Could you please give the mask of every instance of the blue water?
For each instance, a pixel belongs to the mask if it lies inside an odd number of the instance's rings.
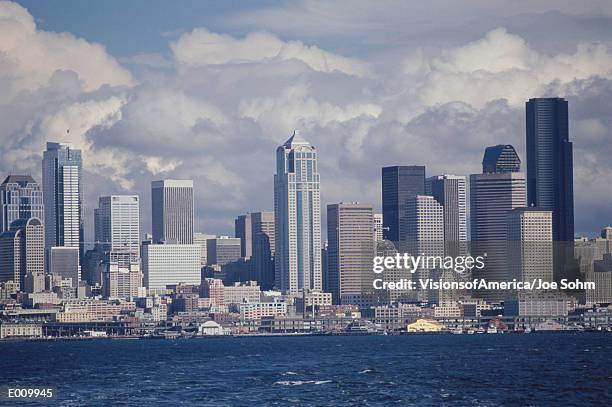
[[[191,340],[103,340],[63,342],[0,342],[0,384],[25,386],[40,385],[56,387],[58,395],[52,404],[67,406],[141,406],[160,405],[261,406],[301,405],[316,406],[390,405],[441,406],[596,406],[612,406],[612,333],[584,334],[428,335],[424,336],[227,338]],[[19,406],[40,406],[41,402],[9,404]]]

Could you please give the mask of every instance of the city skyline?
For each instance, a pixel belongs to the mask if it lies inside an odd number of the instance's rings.
[[[130,31],[123,44],[96,23],[114,27],[123,16],[114,4],[84,28],[61,3],[54,9],[24,0],[25,9],[13,3],[1,3],[5,21],[16,21],[2,38],[27,38],[29,46],[47,39],[69,54],[42,54],[38,70],[32,73],[15,63],[9,73],[15,77],[1,101],[17,110],[1,110],[10,120],[2,120],[2,173],[29,173],[41,183],[37,161],[47,140],[69,141],[87,157],[83,165],[86,241],[93,237],[92,214],[100,190],[110,195],[132,193],[142,197],[142,229],[150,230],[150,202],[148,181],[193,178],[196,186],[196,231],[230,235],[235,214],[256,210],[272,210],[272,179],[255,176],[274,168],[274,158],[268,155],[294,127],[300,129],[325,153],[320,156],[321,173],[333,174],[333,182],[323,183],[321,194],[323,202],[356,201],[372,203],[379,213],[380,166],[428,164],[428,174],[469,174],[478,172],[482,145],[513,144],[525,161],[524,104],[531,97],[560,96],[569,101],[570,133],[575,159],[576,233],[593,235],[605,218],[612,218],[607,192],[597,181],[612,174],[608,160],[611,117],[603,102],[609,98],[611,34],[602,22],[609,16],[592,6],[573,12],[567,5],[517,6],[515,10],[496,2],[488,11],[499,18],[482,20],[482,15],[456,10],[457,22],[405,5],[396,5],[391,16],[388,8],[356,3],[350,9],[363,11],[363,27],[372,27],[378,18],[400,16],[407,26],[419,16],[435,22],[436,35],[403,31],[402,42],[373,45],[372,39],[388,34],[386,26],[370,34],[353,29],[335,35],[324,29],[314,37],[301,28],[302,20],[291,29],[268,17],[255,25],[241,24],[234,19],[247,18],[250,12],[226,6],[212,12],[216,25],[207,13],[189,13],[191,18],[171,18],[179,11],[163,6],[170,25],[163,35],[119,26],[118,32]],[[532,18],[545,25],[550,35],[539,37],[527,23]],[[3,50],[10,61],[30,61],[9,44]],[[344,20],[349,17],[330,4],[320,15]],[[304,17],[318,28],[326,27],[306,5]],[[76,38],[87,48],[85,59],[75,45]],[[269,15],[280,6],[250,11]],[[201,44],[213,44],[221,51],[217,56]],[[78,16],[83,7],[71,4]],[[458,90],[443,93],[440,87]],[[278,54],[281,46],[291,52]],[[73,34],[61,38],[59,31]]]
[[[264,0],[244,2],[142,0],[0,0],[0,344],[6,364],[0,371],[0,404],[6,403],[210,405],[469,405],[609,405],[612,342],[612,137],[612,0],[563,1],[431,0],[425,2],[349,0]],[[396,368],[416,360],[419,372]],[[482,383],[482,376],[496,384],[497,391]]]

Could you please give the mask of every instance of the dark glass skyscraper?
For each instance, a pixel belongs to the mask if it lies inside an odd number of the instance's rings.
[[[20,219],[38,218],[42,222],[44,222],[44,215],[43,194],[40,186],[30,175],[8,175],[0,186],[0,205],[2,212],[2,227],[1,231],[5,231],[9,230],[13,221]]]
[[[573,181],[573,169],[572,144],[569,140],[568,127],[568,102],[562,98],[533,98],[526,103],[526,136],[528,204],[542,209],[552,210],[553,216],[553,240],[560,241],[572,242],[574,238]]]
[[[490,173],[497,173],[520,172],[521,162],[513,146],[511,145],[502,145],[491,146],[486,148],[482,163],[483,169],[483,174]]]
[[[83,216],[82,199],[83,195],[82,184],[82,157],[81,150],[73,149],[69,144],[53,142],[47,142],[47,149],[43,154],[42,173],[43,189],[45,236],[46,251],[55,246],[79,247],[80,260],[84,254]]]
[[[403,222],[402,221],[406,215],[408,202],[417,196],[425,194],[425,166],[393,166],[382,168],[382,194],[383,216],[383,233],[384,239],[394,241],[405,240],[405,232],[401,230]]]

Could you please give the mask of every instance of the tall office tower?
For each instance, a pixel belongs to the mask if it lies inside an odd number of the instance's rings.
[[[371,205],[355,203],[339,203],[327,205],[328,260],[328,284],[334,304],[353,304],[362,306],[366,305],[368,294],[372,285],[372,262],[375,255],[374,224],[373,209]]]
[[[406,215],[407,207],[408,202],[417,195],[423,195],[425,192],[425,166],[392,166],[392,167],[382,167],[382,195],[383,217],[383,234],[385,239],[395,242],[406,239],[406,231],[402,230],[403,221]]]
[[[44,215],[43,194],[40,186],[30,175],[9,175],[0,186],[0,204],[2,212],[2,228],[0,232],[9,230],[12,222],[18,219],[23,219],[38,218],[44,225]]]
[[[445,251],[447,255],[456,256],[465,254],[467,250],[467,213],[466,190],[466,179],[464,176],[448,175],[444,174],[428,178],[426,182],[426,193],[432,196],[443,206],[444,214],[444,231]]]
[[[506,251],[507,239],[507,223],[506,218],[509,211],[526,206],[526,181],[524,173],[520,172],[520,166],[515,165],[521,161],[512,146],[504,146],[505,151],[514,151],[514,158],[510,159],[506,156],[503,161],[514,161],[513,170],[509,172],[503,166],[495,164],[495,157],[501,157],[502,155],[492,153],[496,149],[486,149],[483,161],[483,172],[492,167],[488,164],[493,163],[492,168],[502,168],[501,172],[477,174],[470,175],[470,198],[472,254],[476,256],[487,254],[484,271],[479,276],[491,281],[507,281],[509,272],[507,265]],[[485,291],[475,294],[490,301],[499,301],[505,298],[505,292],[489,291]]]
[[[552,217],[553,212],[533,207],[519,208],[509,211],[507,217],[508,261],[510,269],[510,277],[515,278],[520,281],[531,281],[535,279],[541,279],[548,282],[552,281],[553,277]]]
[[[269,290],[273,288],[275,275],[274,266],[275,232],[274,211],[263,211],[257,212],[251,214],[252,230],[251,228],[253,249],[252,253],[253,269],[254,273],[253,278],[258,281],[263,290]]]
[[[194,205],[193,184],[193,180],[161,180],[152,182],[152,226],[153,240],[156,244],[162,242],[176,244],[192,244],[194,231]]]
[[[176,285],[180,283],[197,285],[201,283],[200,246],[196,244],[161,244],[143,243],[141,252],[142,256],[142,267],[144,274],[144,284],[152,293],[164,293],[167,285]]]
[[[45,218],[45,242],[47,250],[54,246],[78,247],[80,260],[84,257],[83,233],[82,184],[82,161],[81,150],[72,149],[68,144],[48,142],[47,149],[43,154],[42,175]]]
[[[0,233],[0,282],[13,281],[18,289],[23,289],[26,275],[32,275],[36,276],[44,274],[44,227],[41,221],[37,218],[31,218],[29,219],[18,219],[12,222],[10,230]]]
[[[513,146],[511,145],[500,145],[486,147],[482,164],[483,169],[482,173],[499,173],[520,172],[521,162]]]
[[[232,262],[238,261],[241,257],[241,239],[237,238],[230,238],[227,236],[221,236],[217,238],[207,240],[207,261],[209,265],[225,265]]]
[[[302,290],[321,290],[322,286],[320,198],[320,179],[317,162],[317,149],[301,137],[297,129],[285,143],[276,149],[276,173],[274,179],[275,213],[275,284],[280,290],[294,294]]]
[[[573,167],[572,144],[569,140],[568,127],[568,102],[562,98],[533,98],[526,103],[526,141],[527,163],[527,182],[528,204],[542,209],[551,210],[553,215],[553,241],[573,242],[574,238],[573,179]]]
[[[127,258],[137,259],[140,255],[139,222],[139,197],[136,195],[112,195],[100,197],[98,208],[94,210],[95,226],[95,239],[96,243],[103,252],[121,252],[125,253]]]
[[[375,241],[382,241],[383,239],[383,214],[379,213],[375,213],[374,216]]]
[[[207,239],[215,239],[218,237],[213,234],[208,234],[197,232],[194,235],[194,242],[192,243],[199,245],[201,248],[201,266],[203,267],[207,265]]]
[[[235,220],[235,237],[240,239],[241,243],[241,257],[248,259],[252,256],[253,243],[252,240],[252,216],[249,212],[247,214],[238,216]]]
[[[414,256],[444,256],[444,213],[443,206],[432,196],[418,195],[408,201],[406,215],[403,221],[406,232],[406,241],[409,252]],[[430,265],[425,265],[419,268],[413,276],[419,279],[427,279],[436,268],[433,263]],[[418,290],[418,299],[421,301],[429,301],[429,293],[424,290]]]

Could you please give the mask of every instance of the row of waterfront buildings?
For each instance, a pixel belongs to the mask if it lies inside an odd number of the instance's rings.
[[[350,312],[397,302],[426,304],[457,311],[459,303],[494,304],[517,300],[516,292],[436,292],[421,290],[373,291],[372,257],[406,253],[431,256],[486,255],[486,267],[475,276],[497,281],[542,279],[548,281],[573,276],[599,281],[595,289],[573,295],[584,303],[612,303],[612,229],[606,228],[599,239],[574,239],[572,146],[568,133],[568,103],[562,98],[530,99],[526,104],[527,173],[522,171],[520,159],[513,145],[503,144],[485,148],[481,173],[468,176],[445,174],[426,177],[426,166],[391,166],[382,168],[382,213],[375,213],[373,204],[344,202],[327,205],[327,242],[322,241],[320,178],[318,167],[318,150],[296,131],[276,152],[273,211],[250,212],[235,218],[235,237],[218,236],[197,232],[194,226],[194,185],[192,180],[162,180],[151,182],[152,232],[141,239],[139,195],[102,195],[94,212],[94,243],[85,242],[83,228],[82,152],[62,143],[49,142],[42,161],[42,187],[29,175],[9,175],[0,186],[2,229],[0,236],[0,300],[5,305],[35,308],[54,307],[65,313],[67,304],[93,298],[106,301],[156,298],[157,304],[167,304],[158,298],[178,295],[168,287],[196,287],[187,301],[186,293],[178,294],[179,303],[190,302],[189,311],[218,306],[219,282],[246,294],[231,304],[245,304],[233,310],[243,316],[273,317],[287,314],[287,303],[310,301],[311,312],[331,306],[346,306]],[[430,277],[451,280],[467,277],[434,269],[420,269],[414,275],[401,270],[387,270],[383,276],[387,281]],[[568,300],[563,293],[548,293],[543,297],[553,305]],[[533,298],[517,298],[529,305],[523,309],[533,309]]]

